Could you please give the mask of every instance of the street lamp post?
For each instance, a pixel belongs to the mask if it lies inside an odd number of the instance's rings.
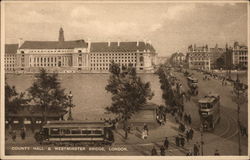
[[[71,112],[73,105],[72,104],[72,100],[73,96],[70,90],[68,97],[70,102],[69,107],[69,113],[68,120],[73,120],[72,114],[72,110]]]
[[[201,141],[201,155],[203,156],[204,155],[203,150],[204,141],[203,140],[203,128],[202,123],[200,127]]]
[[[238,154],[241,155],[241,145],[240,130],[240,117],[239,119],[240,113],[240,104],[239,99],[240,95],[239,91],[240,93],[240,81],[238,75],[238,70],[237,72],[237,79],[235,85],[235,86],[237,97],[236,104],[237,102],[237,115],[238,131]]]

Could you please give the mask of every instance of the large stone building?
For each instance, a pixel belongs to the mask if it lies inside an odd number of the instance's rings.
[[[200,47],[196,47],[196,45],[192,46],[191,44],[188,48],[187,57],[188,67],[191,69],[195,69],[210,70],[211,68],[211,62],[209,50],[207,45],[205,46]]]
[[[214,48],[208,48],[208,46],[197,47],[194,44],[194,48],[191,44],[188,48],[187,59],[189,67],[189,68],[196,69],[202,69],[207,70],[214,69],[218,69],[216,65],[217,61],[218,58],[223,57],[225,62],[224,65],[226,69],[232,69],[237,67],[238,66],[241,68],[247,68],[248,60],[248,50],[247,46],[241,45],[240,46],[238,42],[235,42],[233,46],[233,47],[228,46],[227,44],[225,48],[219,48],[217,44]]]
[[[5,71],[8,72],[13,72],[15,70],[16,64],[16,55],[18,47],[18,44],[6,44],[5,47],[5,52],[4,63]]]
[[[110,62],[113,61],[121,66],[125,66],[132,65],[140,71],[149,71],[153,70],[155,64],[156,58],[156,54],[155,50],[151,44],[143,41],[127,42],[93,42],[81,40],[69,41],[64,41],[64,33],[62,28],[60,28],[58,41],[24,41],[20,40],[17,49],[16,53],[13,53],[13,57],[15,57],[15,64],[11,71],[22,72],[37,72],[40,68],[44,68],[49,71],[68,72],[85,72],[106,72],[109,70]],[[5,61],[5,65],[10,65],[9,61]],[[8,50],[6,44],[6,51]],[[7,59],[7,52],[5,56]],[[7,70],[7,66],[5,69]]]
[[[218,59],[221,57],[222,57],[226,50],[225,48],[219,48],[217,44],[216,44],[214,48],[210,48],[210,61],[211,61],[210,65],[211,69],[215,69],[217,68],[217,64],[216,64]]]
[[[248,50],[247,46],[243,45],[239,45],[239,43],[237,42],[235,42],[233,47],[232,50],[232,59],[233,65],[237,66],[237,65],[245,67],[249,66],[248,65]]]

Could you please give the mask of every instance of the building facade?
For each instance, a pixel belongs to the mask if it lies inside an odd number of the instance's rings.
[[[210,70],[211,68],[211,64],[210,53],[207,45],[205,46],[200,47],[196,47],[196,45],[192,46],[191,44],[188,48],[187,56],[188,66],[191,69],[195,69]]]
[[[235,42],[233,47],[232,50],[232,59],[233,65],[237,66],[238,65],[245,67],[249,66],[248,65],[248,50],[247,46],[243,45],[239,45],[239,43],[237,42]]]
[[[177,66],[184,65],[186,61],[186,55],[182,54],[184,53],[177,52],[173,54],[172,53],[171,59],[172,60],[170,60],[172,65]]]
[[[86,71],[97,72],[108,72],[111,61],[120,64],[121,67],[131,65],[135,67],[140,71],[148,71],[153,69],[155,64],[156,58],[156,54],[155,50],[151,44],[143,41],[129,42],[87,42],[83,40],[67,41],[64,40],[64,33],[62,28],[60,28],[58,41],[24,41],[20,40],[15,54],[15,63],[13,71],[30,72],[37,72],[40,68],[44,68],[49,71],[68,72]],[[5,56],[7,59],[7,52]]]
[[[15,71],[16,65],[16,55],[18,47],[18,44],[6,44],[5,47],[5,52],[4,63],[5,71],[7,72],[11,72]]]
[[[217,67],[217,63],[216,65],[217,59],[219,59],[226,51],[226,49],[224,48],[219,48],[217,44],[216,44],[214,48],[210,48],[210,65],[211,69],[216,69]]]

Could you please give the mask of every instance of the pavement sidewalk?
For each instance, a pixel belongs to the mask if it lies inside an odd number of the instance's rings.
[[[179,133],[179,129],[178,131],[179,124],[175,122],[175,121],[174,117],[169,114],[167,114],[167,120],[165,124],[166,125],[164,125],[149,129],[149,134],[147,139],[142,139],[141,134],[142,128],[138,128],[128,134],[128,137],[125,141],[124,137],[125,133],[122,129],[119,129],[114,132],[115,140],[115,145],[129,145],[145,147],[146,146],[150,146],[150,149],[154,145],[158,151],[161,146],[162,146],[165,139],[167,136],[170,143],[167,152],[172,154],[173,155],[186,155],[187,152],[191,150],[192,152],[193,148],[193,144],[197,142],[200,142],[200,136],[196,136],[200,133],[198,132],[200,131],[194,130],[194,138],[188,142],[185,141],[185,146],[183,147],[177,147],[175,143],[175,138]]]

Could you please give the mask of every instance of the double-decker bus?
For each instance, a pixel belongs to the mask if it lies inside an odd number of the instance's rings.
[[[204,131],[207,131],[212,130],[215,128],[215,124],[220,121],[220,96],[217,94],[213,94],[211,93],[206,96],[202,98],[198,101],[199,105],[199,112],[201,121],[201,125],[202,125]]]
[[[35,134],[35,140],[41,144],[46,144],[67,145],[73,145],[78,144],[82,145],[89,144],[107,144],[111,145],[114,141],[114,138],[112,130],[110,125],[106,124],[105,122],[97,121],[93,122],[79,121],[49,121],[44,125],[40,131]]]

